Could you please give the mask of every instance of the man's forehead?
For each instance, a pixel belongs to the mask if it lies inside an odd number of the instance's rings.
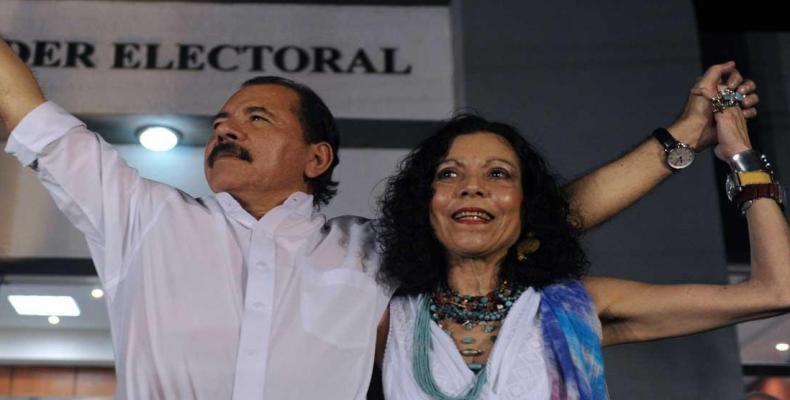
[[[279,108],[292,108],[298,104],[299,96],[295,90],[278,84],[255,84],[243,87],[236,91],[228,100],[223,107],[221,111],[233,111],[229,108],[235,109],[239,107],[260,106],[268,109]]]
[[[259,105],[250,105],[244,107],[240,109],[243,114],[263,113],[271,117],[277,119],[278,115],[266,107]],[[225,111],[221,111],[213,116],[212,120],[216,120],[220,118],[226,118],[230,117],[231,112]]]

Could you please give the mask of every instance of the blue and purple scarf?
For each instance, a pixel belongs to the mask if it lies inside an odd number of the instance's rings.
[[[570,281],[545,287],[541,291],[540,315],[545,351],[549,364],[556,367],[548,369],[551,387],[551,400],[608,400],[608,395],[604,375],[603,358],[601,350],[601,334],[600,323],[593,303],[583,285],[578,281]]]

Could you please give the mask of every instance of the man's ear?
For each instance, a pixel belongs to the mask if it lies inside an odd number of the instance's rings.
[[[331,146],[326,142],[320,142],[318,143],[310,144],[310,150],[308,154],[308,159],[306,160],[305,173],[305,177],[309,179],[316,178],[328,170],[334,159],[334,153]]]

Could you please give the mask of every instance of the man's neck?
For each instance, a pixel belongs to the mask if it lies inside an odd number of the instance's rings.
[[[231,192],[229,193],[239,204],[242,208],[256,219],[260,219],[268,212],[272,209],[284,203],[295,191],[284,191],[275,193],[269,192],[265,194],[250,192]]]

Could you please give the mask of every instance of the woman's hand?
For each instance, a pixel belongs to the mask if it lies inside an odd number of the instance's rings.
[[[696,333],[744,321],[770,317],[790,312],[790,230],[782,212],[772,198],[758,198],[747,213],[751,253],[751,276],[745,281],[731,285],[684,284],[680,285],[658,285],[605,277],[585,277],[584,283],[594,301],[603,325],[603,345],[644,341]],[[714,114],[717,144],[714,150],[717,157],[726,161],[736,154],[751,148],[745,116],[746,112],[737,107],[730,107]]]
[[[735,67],[735,63],[731,61],[725,63],[713,65],[707,69],[703,76],[698,79],[692,88],[682,114],[668,129],[679,140],[690,145],[697,151],[701,151],[716,143],[718,135],[710,100],[722,89],[734,90],[744,95],[744,99],[741,104],[745,118],[753,118],[758,114],[755,107],[760,100],[756,93],[756,84],[750,80],[744,80],[741,74]]]
[[[737,107],[730,107],[714,114],[716,126],[717,140],[717,144],[714,149],[715,155],[721,160],[726,162],[734,155],[752,148],[748,132],[744,111]]]

